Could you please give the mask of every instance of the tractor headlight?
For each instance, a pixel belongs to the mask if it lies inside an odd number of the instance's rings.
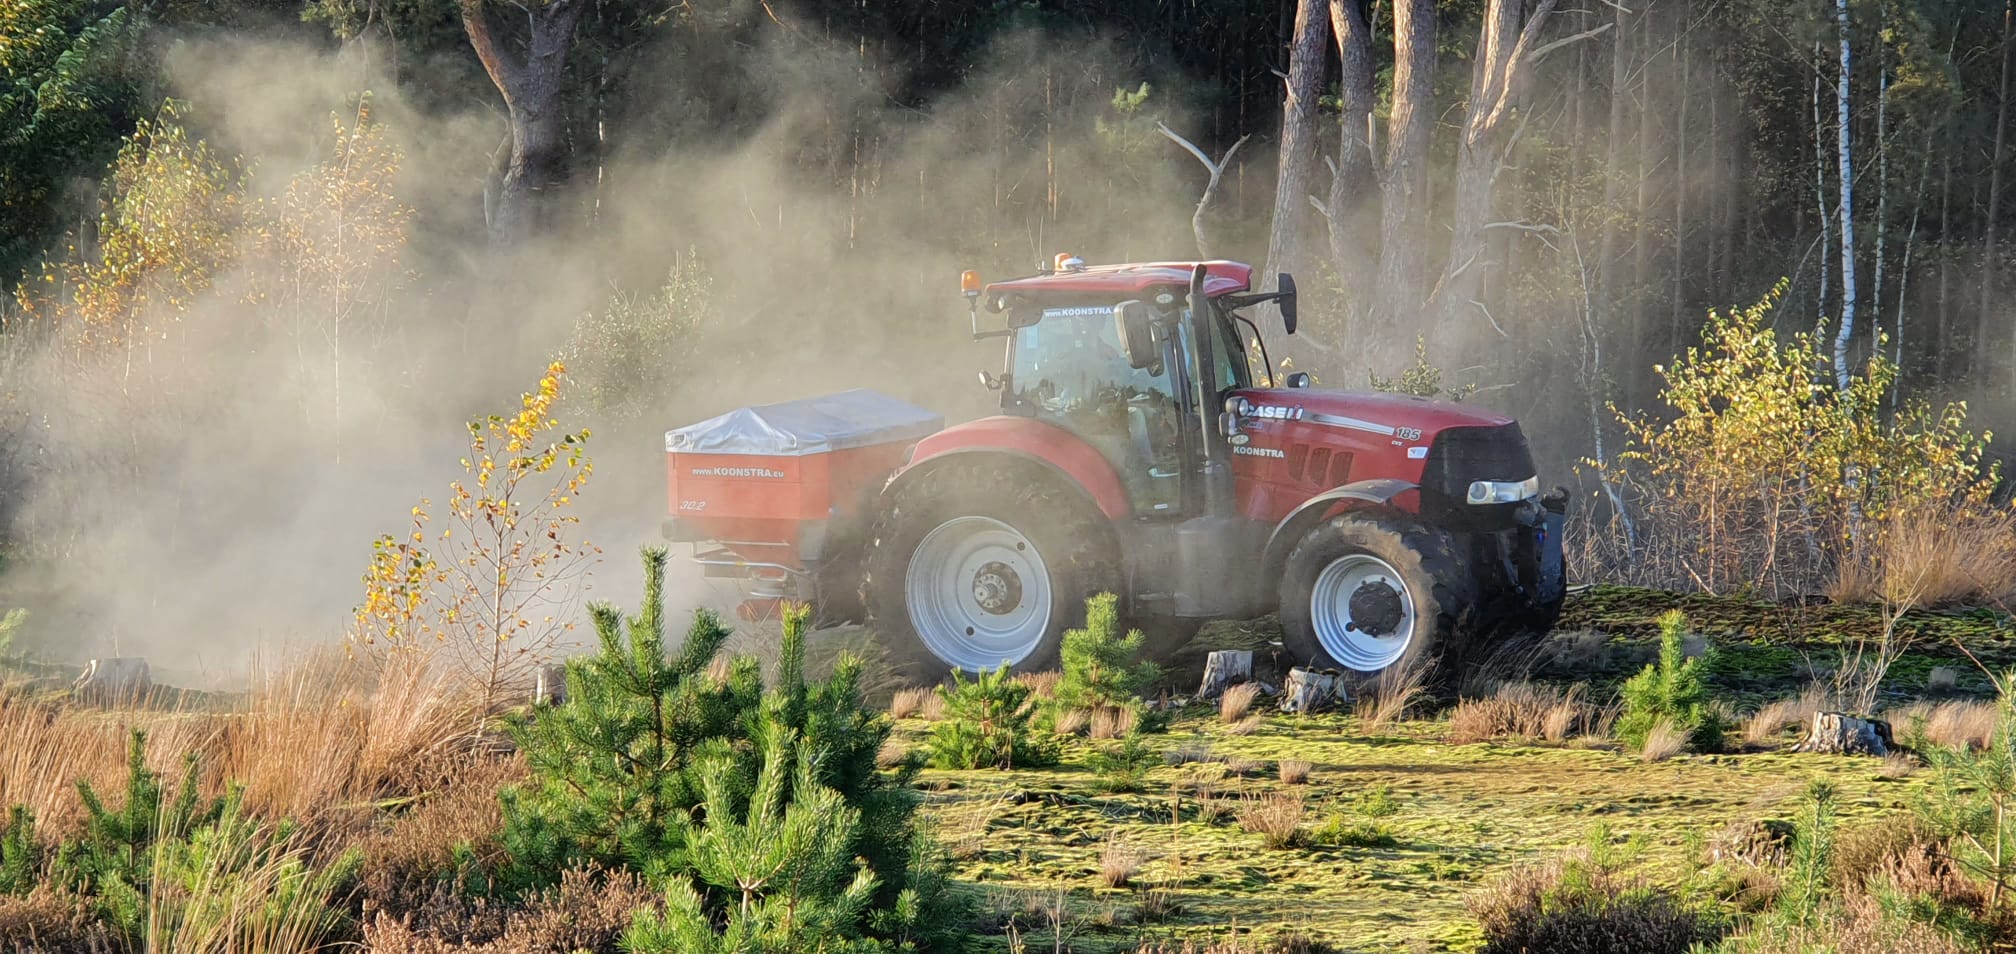
[[[1481,480],[1470,483],[1467,495],[1467,503],[1478,505],[1515,503],[1537,496],[1539,483],[1536,475],[1521,481],[1495,481]]]

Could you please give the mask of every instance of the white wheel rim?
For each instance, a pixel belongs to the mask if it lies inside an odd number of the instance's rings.
[[[1051,615],[1050,581],[1046,565],[1033,543],[1019,531],[998,520],[980,516],[963,516],[948,520],[925,536],[911,557],[905,580],[906,604],[913,627],[927,650],[950,667],[973,672],[1021,663],[1041,646]]]
[[[1368,554],[1351,554],[1339,558],[1323,568],[1313,587],[1310,600],[1311,619],[1319,644],[1337,664],[1358,672],[1377,672],[1397,662],[1406,652],[1411,642],[1417,617],[1416,599],[1398,572],[1388,562]],[[1388,600],[1387,592],[1398,598],[1397,617]],[[1354,597],[1359,610],[1365,618],[1354,618]]]

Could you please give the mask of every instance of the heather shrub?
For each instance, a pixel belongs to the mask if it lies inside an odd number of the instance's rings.
[[[1543,951],[1553,954],[1608,954],[1627,950],[1636,954],[1683,954],[1717,933],[1714,923],[1670,894],[1619,874],[1614,870],[1586,859],[1565,858],[1516,870],[1471,899],[1470,908],[1486,936],[1486,954],[1524,954]]]

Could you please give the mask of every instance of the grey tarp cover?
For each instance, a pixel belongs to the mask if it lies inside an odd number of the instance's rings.
[[[666,451],[680,453],[799,456],[900,441],[912,441],[944,428],[943,416],[869,389],[857,389],[829,395],[739,409],[666,433]]]

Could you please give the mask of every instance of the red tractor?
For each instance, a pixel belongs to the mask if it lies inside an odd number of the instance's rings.
[[[1402,395],[1315,390],[1304,372],[1275,381],[1256,327],[1240,309],[1276,301],[1289,334],[1296,322],[1294,281],[1284,273],[1274,293],[1251,293],[1251,267],[1226,261],[1089,266],[1061,255],[1054,270],[983,286],[974,272],[962,276],[976,336],[1007,339],[1004,370],[980,375],[1001,397],[1001,414],[946,428],[940,416],[868,390],[744,409],[668,433],[669,538],[697,543],[696,559],[711,575],[744,581],[744,614],[764,615],[780,600],[815,600],[825,618],[868,618],[893,654],[927,672],[1054,666],[1064,630],[1082,620],[1087,596],[1116,592],[1131,618],[1181,632],[1185,621],[1251,617],[1278,610],[1287,651],[1302,662],[1369,674],[1430,655],[1469,654],[1494,633],[1543,631],[1557,617],[1565,589],[1561,538],[1566,492],[1542,496],[1524,436],[1515,421],[1474,407]],[[1000,330],[980,331],[980,307],[1006,317]]]

